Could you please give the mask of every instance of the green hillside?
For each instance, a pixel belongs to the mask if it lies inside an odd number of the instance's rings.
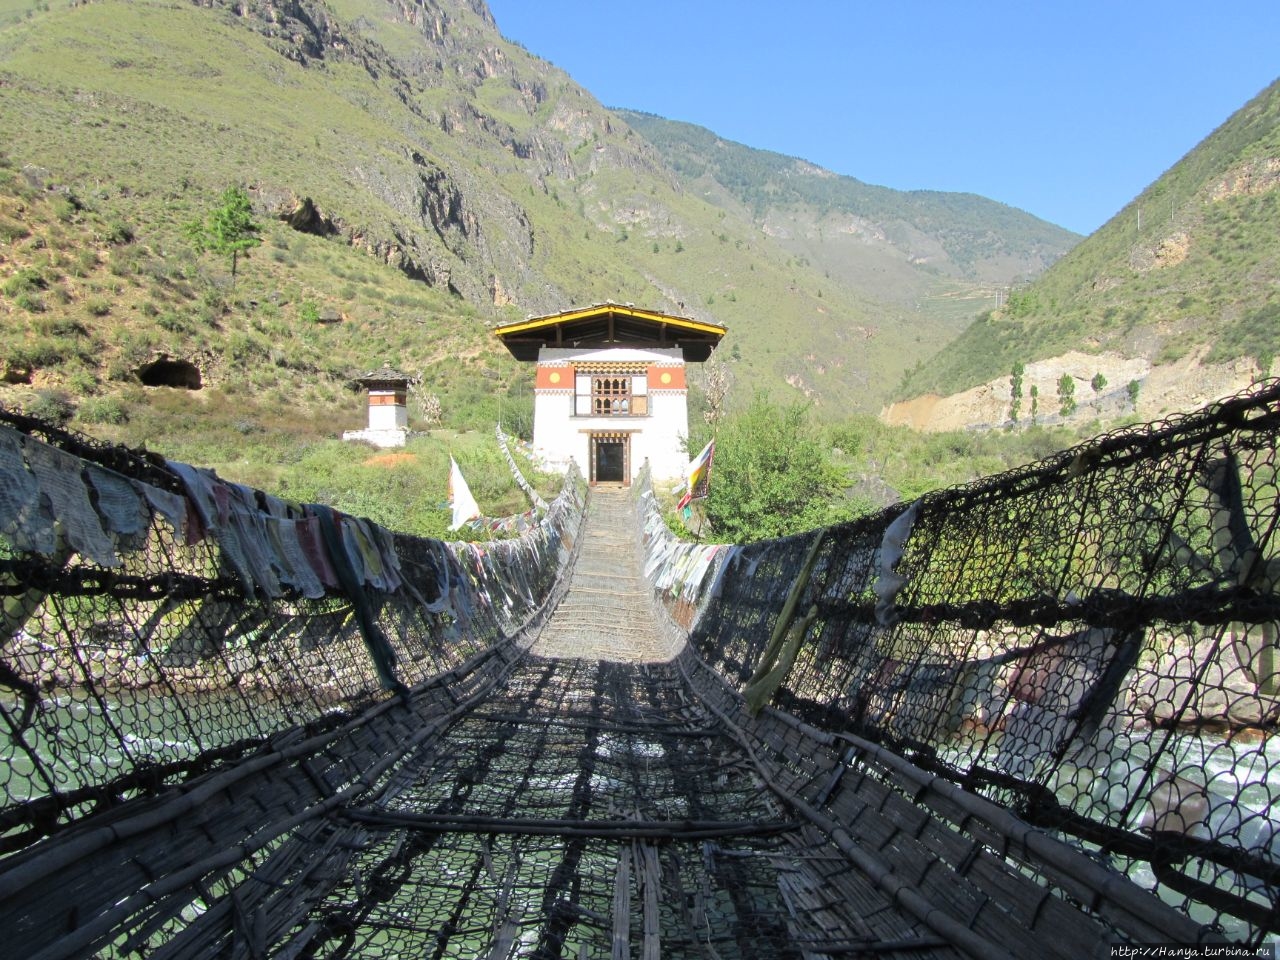
[[[0,156],[0,236],[9,273],[0,286],[4,339],[0,351],[0,402],[103,438],[154,450],[170,458],[212,467],[222,475],[294,498],[335,503],[396,528],[443,535],[448,457],[452,452],[468,472],[483,508],[496,517],[522,511],[527,505],[497,454],[491,425],[500,419],[511,429],[527,429],[532,411],[532,382],[527,371],[489,350],[487,329],[469,308],[369,259],[346,244],[299,233],[280,222],[263,221],[263,243],[242,263],[234,287],[226,263],[197,255],[182,241],[163,239],[112,214],[113,204],[45,184],[35,168],[20,170]],[[423,391],[440,397],[443,422],[403,453],[384,455],[338,439],[343,430],[364,426],[365,402],[351,376],[379,357],[396,357],[406,370],[425,372]],[[155,376],[167,366],[181,375],[184,387],[147,386]]]
[[[1280,348],[1280,152],[1280,80],[1254,98],[1118,214],[1035,281],[1014,289],[1001,309],[986,313],[941,355],[910,374],[897,393],[904,397],[929,392],[949,394],[1009,373],[1014,364],[1056,356],[1068,350],[1109,351],[1166,365],[1194,354],[1212,363],[1248,356],[1265,372]]]
[[[813,225],[841,215],[867,225],[859,239],[868,258],[873,250],[884,257],[891,251],[920,268],[921,275],[983,283],[1037,275],[1080,240],[1077,235],[1008,206],[976,195],[925,191],[903,191],[867,184],[848,176],[836,175],[799,159],[721,139],[707,129],[634,111],[618,111],[631,127],[648,139],[683,178],[693,183],[713,182],[762,223],[787,211],[798,218],[802,211]],[[872,292],[884,300],[894,297],[892,288],[884,284]],[[821,238],[828,243],[838,240],[838,233]],[[846,220],[846,230],[853,233],[853,224]],[[878,235],[867,236],[873,226]]]
[[[1077,235],[1002,204],[970,194],[893,190],[834,174],[799,159],[721,139],[708,129],[633,111],[618,111],[630,126],[650,141],[692,190],[762,234],[801,263],[822,272],[823,277],[882,305],[883,321],[871,326],[873,340],[885,326],[910,323],[919,338],[893,345],[915,357],[933,352],[963,331],[979,313],[994,306],[999,288],[1037,275],[1080,240]]]
[[[23,188],[74,204],[78,215],[127,225],[135,239],[129,251],[183,272],[197,302],[211,286],[234,318],[218,329],[181,298],[164,306],[177,320],[122,325],[130,309],[114,303],[95,323],[48,297],[39,316],[9,303],[0,319],[25,331],[67,313],[92,327],[118,326],[136,354],[139,340],[155,339],[170,356],[197,361],[202,350],[220,353],[233,332],[253,341],[252,311],[276,309],[288,331],[255,332],[276,351],[240,351],[233,364],[239,376],[311,401],[346,374],[385,362],[428,369],[451,390],[472,365],[495,370],[503,361],[482,330],[497,322],[603,300],[634,302],[719,322],[731,330],[723,351],[737,383],[811,399],[825,417],[877,409],[910,362],[943,346],[976,312],[993,285],[1027,272],[1028,217],[992,217],[995,204],[941,195],[896,194],[868,187],[876,201],[861,214],[890,235],[910,228],[912,244],[950,251],[945,269],[903,242],[888,248],[892,274],[830,258],[811,233],[791,244],[764,232],[750,216],[698,193],[670,158],[549,64],[503,39],[483,3],[459,0],[191,3],[160,0],[58,6],[10,1],[0,6],[0,143]],[[180,228],[203,214],[229,184],[244,184],[267,229],[268,249],[254,257],[233,292],[218,265],[193,257]],[[305,359],[294,358],[294,314],[304,302],[345,317]],[[71,373],[110,394],[112,348],[96,362],[27,364],[46,385],[65,386]],[[0,277],[72,251],[54,246],[41,251],[15,237]],[[812,219],[840,206],[810,189],[788,200],[789,215]],[[292,367],[321,371],[317,382],[279,371]]]

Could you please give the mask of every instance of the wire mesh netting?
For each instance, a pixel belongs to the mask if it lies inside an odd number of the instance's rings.
[[[1042,463],[809,535],[739,547],[678,544],[661,528],[652,495],[585,491],[576,476],[519,539],[468,546],[408,537],[318,505],[290,504],[183,465],[96,443],[9,412],[0,418],[0,585],[6,626],[0,668],[0,915],[9,954],[27,957],[723,957],[1103,955],[1111,942],[1228,939],[1258,944],[1277,929],[1271,799],[1280,759],[1268,739],[1275,724],[1275,451],[1280,385],[1272,384],[1189,417],[1109,435]]]
[[[1110,434],[1041,463],[813,534],[733,550],[693,639],[699,653],[752,701],[771,698],[773,705],[856,746],[876,743],[1061,835],[1210,928],[1257,944],[1280,927],[1277,915],[1277,825],[1271,805],[1280,787],[1280,755],[1271,738],[1278,717],[1276,635],[1280,565],[1274,539],[1278,508],[1276,446],[1280,393],[1274,383],[1187,417]],[[796,608],[811,613],[800,643],[780,644],[777,629],[784,598],[802,580]],[[784,657],[793,658],[783,678],[765,676]]]
[[[352,722],[362,712],[390,709],[409,687],[441,687],[456,699],[501,673],[498,641],[524,637],[568,562],[582,513],[581,485],[572,476],[535,529],[519,539],[476,546],[401,536],[319,505],[291,504],[219,479],[211,473],[93,442],[7,411],[0,427],[0,590],[4,598],[5,639],[0,666],[0,847],[10,871],[45,838],[69,836],[86,818],[107,817],[172,785],[218,776],[234,781],[233,771],[299,754],[298,744],[328,752],[304,774],[312,784],[297,797],[367,788],[368,767],[382,762],[390,747]],[[244,836],[280,804],[258,798],[254,805],[224,811],[220,826],[195,847],[144,848],[111,885],[100,882],[104,863],[86,859],[78,879],[62,870],[58,885],[76,895],[52,906],[54,915],[91,914],[119,893],[118,880],[135,874],[138,885],[235,835]],[[39,940],[52,918],[35,912],[12,925],[18,947],[26,931]],[[9,879],[9,888],[23,901],[22,883]],[[27,879],[60,868],[47,862]],[[80,841],[86,855],[101,845]]]

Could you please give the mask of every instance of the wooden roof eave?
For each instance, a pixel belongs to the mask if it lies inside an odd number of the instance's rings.
[[[631,308],[612,306],[604,308],[574,311],[502,325],[494,329],[494,334],[505,341],[508,337],[551,328],[567,326],[579,322],[604,319],[611,329],[620,317],[661,328],[672,328],[691,333],[698,333],[718,338],[723,337],[726,331],[721,325]]]
[[[688,362],[704,362],[727,331],[719,325],[624,307],[610,306],[570,312],[499,326],[494,331],[516,359],[526,361],[536,360],[541,347],[607,348],[624,344],[638,347],[679,348]]]

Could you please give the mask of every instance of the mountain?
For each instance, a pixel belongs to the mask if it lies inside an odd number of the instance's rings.
[[[238,395],[231,405],[263,422],[354,420],[361,415],[349,377],[385,362],[423,374],[455,423],[486,418],[501,401],[518,408],[529,381],[485,334],[497,322],[604,300],[639,303],[725,324],[730,331],[721,352],[742,397],[759,388],[809,397],[826,416],[877,409],[911,362],[942,347],[998,287],[1035,272],[1071,246],[1073,235],[974,196],[889,192],[794,160],[717,141],[707,132],[606,109],[562,71],[503,38],[483,0],[107,0],[69,5],[0,0],[0,244],[0,281],[11,288],[0,308],[5,340],[0,401],[21,403],[35,389],[55,389],[129,412],[157,399],[137,390],[159,362],[190,366],[202,390]],[[246,186],[266,242],[231,279],[225,265],[194,250],[183,226],[205,217],[231,183]]]
[[[1065,375],[1076,381],[1075,392],[1089,401],[1078,405],[1078,415],[1137,413],[1143,417],[1191,407],[1228,393],[1271,371],[1280,347],[1280,84],[1278,80],[1251,100],[1103,226],[1035,280],[1012,291],[1002,306],[981,316],[946,351],[913,369],[896,392],[899,400],[917,399],[890,412],[897,419],[943,428],[1008,419],[1012,370],[1021,363],[1025,390],[1038,378],[1043,410],[1057,411],[1056,383]],[[1100,392],[1086,386],[1099,372],[1107,383]]]
[[[704,128],[630,110],[614,111],[651,143],[690,189],[724,210],[749,217],[754,226],[794,254],[810,258],[817,266],[874,299],[918,309],[937,311],[937,301],[959,299],[973,303],[993,296],[996,287],[1037,276],[1079,241],[1078,235],[1000,203],[972,194],[894,190],[832,173],[803,160],[725,140]]]

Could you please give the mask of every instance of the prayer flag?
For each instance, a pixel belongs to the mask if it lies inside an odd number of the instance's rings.
[[[714,438],[703,449],[689,464],[686,470],[686,492],[678,504],[676,509],[682,509],[693,499],[705,498],[708,492],[710,468],[714,454]]]
[[[474,498],[457,463],[451,455],[451,467],[448,485],[448,498],[452,511],[452,522],[449,529],[456,530],[472,520],[481,517],[481,512]]]

